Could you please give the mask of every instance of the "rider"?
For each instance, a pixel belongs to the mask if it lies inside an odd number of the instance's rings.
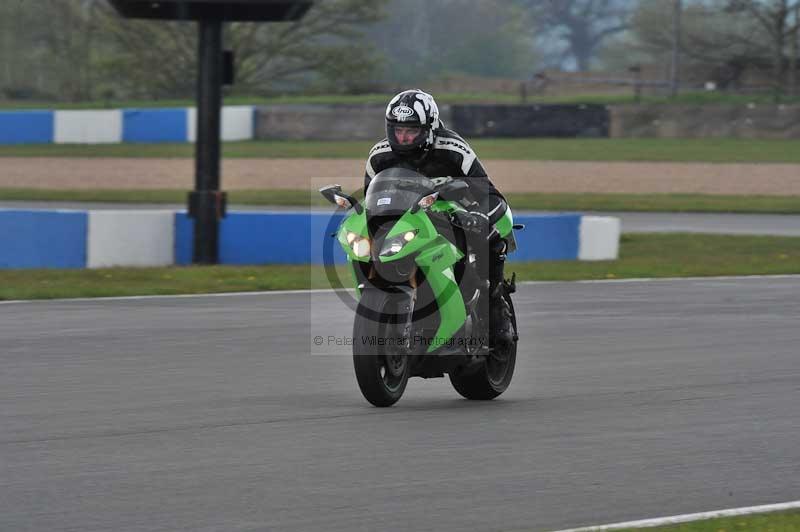
[[[403,91],[392,98],[386,109],[385,117],[387,137],[373,146],[367,158],[364,189],[365,194],[371,180],[378,172],[391,167],[406,167],[428,177],[446,177],[466,178],[475,202],[468,210],[458,213],[456,223],[468,232],[474,232],[487,236],[495,222],[502,218],[507,209],[506,201],[490,180],[484,168],[469,144],[455,132],[445,127],[439,116],[439,110],[432,96],[418,89]],[[492,327],[501,339],[507,340],[506,335],[508,331],[506,316],[498,299],[502,297],[501,290],[506,244],[501,238],[489,244],[489,274],[492,315]]]

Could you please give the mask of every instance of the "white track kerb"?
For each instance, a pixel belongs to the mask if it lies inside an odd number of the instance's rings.
[[[555,532],[594,532],[609,531],[632,528],[645,528],[684,523],[709,519],[758,514],[796,509],[800,509],[800,501],[793,501],[784,503],[738,508],[672,516],[619,523],[561,530]]]

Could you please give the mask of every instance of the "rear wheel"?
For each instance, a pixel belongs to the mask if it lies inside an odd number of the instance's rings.
[[[505,315],[506,326],[510,328],[510,335],[514,340],[501,345],[494,344],[492,352],[479,370],[465,375],[456,375],[450,374],[450,380],[455,390],[466,399],[475,400],[491,400],[502,394],[508,387],[512,379],[515,366],[517,342],[516,320],[512,303],[507,295],[500,300],[503,306],[501,310]]]
[[[403,394],[409,377],[409,358],[404,343],[397,340],[405,337],[403,325],[394,323],[390,319],[398,306],[384,293],[374,294],[379,291],[365,291],[360,302],[354,325],[353,344],[353,362],[358,385],[364,397],[373,405],[379,407],[389,407],[398,401]],[[381,312],[375,313],[365,309],[379,308]],[[384,296],[384,302],[375,300]]]

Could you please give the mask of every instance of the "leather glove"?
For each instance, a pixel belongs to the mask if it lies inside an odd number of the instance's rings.
[[[465,230],[475,231],[479,231],[488,226],[489,224],[489,218],[484,213],[476,211],[461,211],[456,213],[454,217],[457,225]]]

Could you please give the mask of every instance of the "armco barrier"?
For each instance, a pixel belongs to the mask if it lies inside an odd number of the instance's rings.
[[[54,135],[54,113],[50,111],[1,111],[0,116],[0,144],[33,144],[52,143]]]
[[[159,211],[87,211],[0,210],[0,268],[79,268],[84,267],[184,265],[192,262],[193,222],[185,212]],[[337,243],[330,235],[335,232],[342,218],[341,214],[297,212],[231,212],[220,224],[220,264],[302,264],[345,263],[345,256]],[[609,260],[617,257],[619,237],[619,221],[613,218],[585,217],[575,214],[521,215],[514,221],[525,224],[525,230],[516,232],[518,250],[509,257],[511,261],[561,260]]]

